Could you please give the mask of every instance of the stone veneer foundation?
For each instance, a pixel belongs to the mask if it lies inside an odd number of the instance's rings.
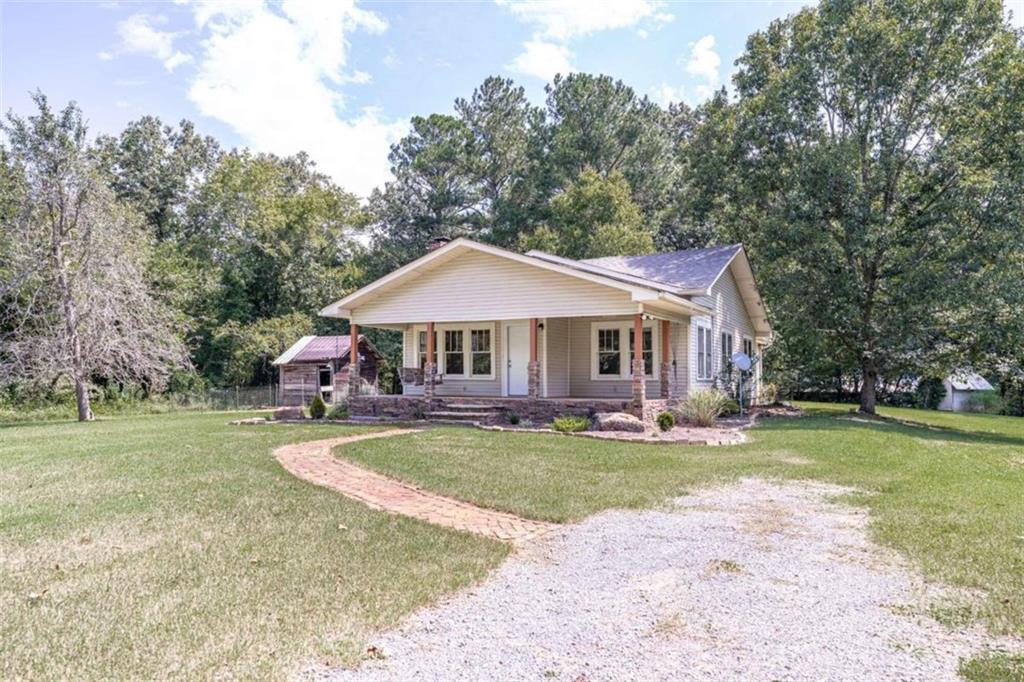
[[[556,417],[564,415],[576,415],[589,417],[598,412],[627,412],[639,417],[648,413],[647,404],[663,404],[652,413],[656,415],[664,406],[664,401],[647,400],[641,412],[636,410],[631,399],[545,398],[537,399],[519,398],[467,397],[435,397],[431,399],[419,396],[389,395],[351,397],[348,402],[350,416],[359,417],[371,417],[404,420],[424,419],[428,412],[444,411],[451,405],[469,405],[490,407],[493,415],[489,421],[493,423],[507,422],[511,415],[541,423],[548,423]]]

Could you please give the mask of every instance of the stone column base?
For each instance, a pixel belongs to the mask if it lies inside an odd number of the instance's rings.
[[[674,379],[672,371],[672,364],[668,362],[662,362],[660,368],[660,398],[667,401],[671,396],[672,383]]]
[[[632,377],[632,402],[634,409],[639,410],[642,414],[643,405],[646,398],[646,388],[645,365],[643,359],[639,360],[633,360],[632,365],[633,374]]]
[[[434,399],[435,394],[436,363],[427,362],[424,366],[424,397],[428,400]]]
[[[539,361],[528,362],[528,396],[532,399],[537,399],[541,397],[542,390],[541,375],[541,366]]]
[[[358,396],[361,382],[361,367],[359,362],[350,365],[348,379],[348,391],[349,397]]]

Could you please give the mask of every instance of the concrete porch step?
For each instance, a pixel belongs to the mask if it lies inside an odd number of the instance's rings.
[[[443,411],[433,411],[427,413],[427,418],[432,419],[461,420],[471,421],[488,419],[494,416],[494,412],[482,412],[454,411],[447,410]]]
[[[500,411],[500,407],[495,405],[463,403],[445,402],[443,406],[444,411],[453,412],[489,413],[494,413]]]

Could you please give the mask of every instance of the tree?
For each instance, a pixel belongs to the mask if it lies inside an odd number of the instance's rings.
[[[365,224],[365,215],[356,197],[336,186],[303,154],[287,158],[234,151],[224,155],[190,206],[187,218],[192,234],[192,254],[212,272],[216,282],[203,311],[207,316],[197,329],[196,360],[204,374],[221,381],[238,381],[239,373],[230,368],[234,346],[217,340],[235,337],[252,323],[300,313],[311,319],[324,304],[343,295],[364,279],[358,264],[361,248],[351,235]],[[319,321],[325,327],[331,323]]]
[[[183,120],[176,129],[165,125],[157,117],[145,116],[131,123],[116,137],[104,135],[97,138],[95,156],[117,197],[133,206],[143,216],[157,241],[174,240],[180,243],[187,240],[185,212],[195,193],[216,166],[221,153],[218,145],[212,137],[198,135],[191,121]]]
[[[141,383],[150,388],[161,389],[172,369],[187,363],[183,348],[171,324],[171,314],[163,302],[151,295],[145,281],[146,244],[136,213],[116,200],[91,163],[81,111],[72,103],[59,113],[53,112],[43,94],[33,95],[39,113],[26,119],[11,115],[3,128],[9,139],[10,150],[4,154],[16,175],[22,177],[21,210],[3,222],[5,257],[14,291],[4,302],[0,362],[0,379],[5,383],[18,382],[54,386],[66,378],[73,384],[80,422],[93,419],[88,388],[94,379]]]
[[[564,77],[559,75],[547,87],[547,116],[550,172],[557,187],[565,187],[588,168],[604,176],[618,170],[627,180],[633,200],[649,221],[663,208],[676,173],[669,134],[670,127],[664,111],[645,98],[637,98],[632,88],[607,76],[574,73]]]
[[[1004,244],[1019,224],[1021,205],[1018,180],[1024,172],[1019,149],[1024,138],[1024,62],[1017,36],[1004,25],[999,1],[918,0],[899,3],[833,0],[798,13],[749,38],[735,81],[739,97],[734,113],[734,169],[723,182],[730,206],[718,212],[720,233],[747,242],[754,254],[765,291],[783,335],[822,340],[810,352],[847,359],[860,369],[860,410],[873,414],[879,376],[927,367],[937,349],[964,341],[952,333],[959,310],[984,308],[991,300],[971,298],[969,283],[978,271],[998,261]]]
[[[530,105],[524,90],[508,79],[489,77],[473,93],[469,100],[458,98],[455,103],[456,114],[469,133],[465,171],[481,202],[482,222],[478,237],[503,244],[511,243],[531,220],[535,209],[548,198],[537,178],[543,159],[543,147],[537,138],[543,133],[544,111]]]
[[[594,170],[586,169],[580,175],[579,179],[569,185],[563,193],[555,197],[551,203],[551,221],[549,226],[542,226],[521,239],[522,249],[536,248],[571,258],[594,258],[603,256],[640,254],[654,251],[652,233],[644,225],[639,209],[631,198],[629,185],[620,172],[614,172],[604,178]]]
[[[378,256],[372,275],[379,276],[423,254],[433,238],[474,235],[487,218],[478,187],[469,171],[469,151],[473,135],[464,122],[452,116],[435,114],[428,117],[413,117],[412,131],[393,146],[389,156],[394,177],[382,190],[375,190],[370,197],[370,210],[374,223],[373,247]]]

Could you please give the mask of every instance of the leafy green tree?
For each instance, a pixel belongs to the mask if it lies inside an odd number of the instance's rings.
[[[739,101],[720,125],[735,125],[734,169],[722,182],[729,206],[718,212],[720,234],[749,243],[780,332],[791,339],[808,338],[810,351],[848,359],[860,370],[860,410],[874,413],[878,377],[927,367],[931,354],[944,345],[962,343],[949,330],[958,310],[985,308],[991,300],[969,296],[969,283],[978,271],[998,261],[1005,244],[1019,226],[1021,203],[1018,180],[1024,173],[1020,151],[1024,130],[1024,63],[1019,39],[1004,23],[999,1],[916,0],[912,2],[833,0],[799,12],[750,37],[735,80]]]
[[[520,244],[523,249],[536,248],[572,258],[592,258],[611,255],[627,255],[653,252],[653,233],[645,226],[640,211],[631,198],[629,185],[621,173],[616,171],[605,177],[590,169],[585,169],[577,179],[551,201],[551,223],[523,236]]]
[[[389,156],[394,177],[382,190],[375,190],[370,198],[370,210],[374,223],[373,243],[375,254],[371,275],[379,276],[423,254],[432,239],[474,234],[486,217],[477,186],[469,172],[469,150],[473,135],[463,121],[451,116],[435,114],[428,117],[413,117],[411,133],[393,146]]]
[[[547,117],[550,172],[557,187],[565,187],[588,168],[604,176],[619,171],[628,182],[633,200],[649,220],[663,207],[676,172],[672,151],[669,121],[664,111],[644,97],[638,98],[632,88],[607,76],[574,73],[567,76],[557,76],[547,87]]]
[[[358,264],[361,249],[351,236],[366,223],[357,198],[342,190],[316,169],[305,154],[287,158],[235,151],[225,154],[189,209],[188,219],[193,229],[193,255],[213,268],[217,281],[202,328],[196,331],[196,360],[208,375],[216,377],[231,361],[216,341],[222,325],[246,325],[299,312],[311,318],[321,306],[356,287],[364,279]]]
[[[217,356],[224,361],[218,372],[222,382],[231,385],[265,384],[274,380],[276,374],[272,361],[304,335],[314,332],[314,323],[309,314],[296,312],[275,317],[262,319],[246,324],[230,321],[220,326],[213,341],[217,349]]]
[[[99,166],[108,177],[110,185],[119,199],[125,200],[144,216],[157,241],[169,240],[184,241],[186,229],[185,212],[195,193],[216,166],[221,152],[214,138],[199,135],[191,122],[184,120],[175,128],[164,125],[157,117],[145,116],[131,123],[117,136],[103,135],[97,138],[95,155]]]
[[[473,93],[469,100],[458,98],[455,103],[456,114],[470,134],[466,151],[464,172],[475,187],[481,204],[481,225],[475,237],[507,245],[532,220],[535,210],[546,201],[547,195],[538,175],[543,163],[543,143],[538,139],[543,133],[544,115],[542,110],[530,104],[523,88],[508,79],[489,77]]]

